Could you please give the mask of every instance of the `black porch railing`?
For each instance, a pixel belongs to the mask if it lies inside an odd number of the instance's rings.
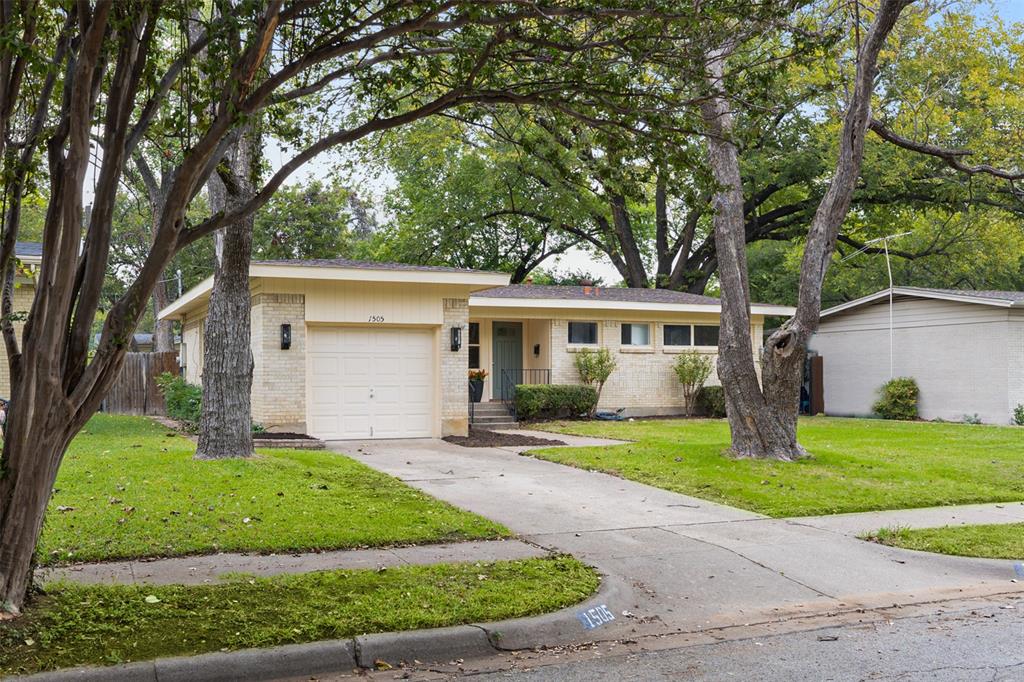
[[[516,416],[514,399],[515,395],[515,387],[522,384],[551,384],[551,369],[543,369],[516,368],[518,369],[502,369],[498,395],[507,412],[514,417]]]

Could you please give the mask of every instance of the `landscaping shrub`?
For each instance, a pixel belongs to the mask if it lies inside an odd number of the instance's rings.
[[[182,423],[186,429],[195,430],[200,419],[202,390],[200,386],[187,383],[183,377],[169,373],[162,373],[156,381],[164,397],[168,416]]]
[[[517,416],[524,419],[573,417],[591,413],[597,407],[598,393],[593,387],[580,385],[541,385],[523,384],[516,386],[514,399]]]
[[[914,379],[910,377],[898,377],[887,382],[880,388],[880,398],[873,406],[873,411],[881,417],[886,419],[901,420],[913,420],[918,418],[918,409],[919,389]]]
[[[1024,404],[1018,404],[1014,409],[1013,424],[1020,426],[1024,426]]]
[[[589,349],[582,349],[575,356],[574,363],[581,379],[585,385],[594,388],[597,397],[588,413],[589,417],[593,415],[603,387],[610,375],[616,368],[617,364],[606,347],[596,351]]]
[[[697,397],[711,373],[712,363],[710,356],[696,351],[686,351],[678,355],[673,367],[675,373],[682,387],[688,417],[693,415]]]
[[[709,417],[714,418],[723,418],[727,416],[726,411],[726,402],[722,386],[703,386],[697,394],[696,402],[700,412]]]

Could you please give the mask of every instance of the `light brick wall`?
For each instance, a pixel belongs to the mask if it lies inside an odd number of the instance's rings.
[[[618,365],[601,392],[599,408],[606,409],[626,408],[626,415],[680,414],[685,408],[682,391],[672,367],[680,350],[666,348],[663,344],[663,323],[651,323],[651,348],[632,348],[621,346],[621,322],[614,320],[599,321],[599,346],[608,348]],[[580,380],[573,361],[579,348],[568,345],[568,319],[551,320],[551,356],[552,384],[579,384]],[[716,370],[717,352],[698,350],[711,358],[713,370],[706,385],[720,385]],[[755,360],[755,366],[760,374],[760,363]]]
[[[440,401],[442,436],[464,436],[468,434],[468,323],[469,319],[468,298],[443,298],[443,321],[439,345],[440,359]],[[450,348],[450,331],[452,327],[460,327],[462,331],[462,344],[459,351],[453,353]]]
[[[18,277],[13,296],[13,312],[21,319],[14,321],[13,326],[20,345],[21,337],[24,325],[24,318],[31,309],[35,293],[34,283]],[[2,360],[0,364],[0,397],[11,399],[9,366],[4,345],[0,342],[0,356]]]
[[[252,298],[252,348],[254,360],[252,399],[253,420],[268,428],[283,427],[304,429],[306,416],[306,337],[304,295],[299,294],[260,293]],[[286,323],[291,325],[291,348],[283,351],[280,346],[280,326]]]

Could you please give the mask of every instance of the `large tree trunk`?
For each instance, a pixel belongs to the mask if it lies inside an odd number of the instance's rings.
[[[810,228],[801,269],[797,313],[769,338],[761,354],[763,391],[758,379],[750,335],[749,293],[742,184],[738,150],[732,139],[734,121],[724,83],[727,50],[708,55],[707,72],[710,93],[700,107],[706,127],[709,162],[720,189],[713,198],[715,239],[721,285],[721,324],[718,371],[724,391],[732,441],[731,450],[736,456],[793,460],[807,455],[797,440],[797,416],[807,343],[819,324],[822,285],[840,227],[847,214],[860,171],[878,55],[901,12],[911,0],[883,0],[858,55],[855,86],[845,115],[835,174],[816,212]]]
[[[167,290],[167,283],[162,281],[157,284],[152,296],[155,324],[154,329],[153,352],[171,352],[175,351],[174,334],[174,324],[172,320],[157,318],[158,312],[170,304],[170,299]]]
[[[247,218],[215,233],[216,260],[213,286],[205,325],[202,403],[196,459],[219,459],[253,455],[251,396],[253,365],[250,339],[251,329],[249,272],[254,217],[251,213]],[[227,184],[214,175],[208,184],[212,211],[232,210],[250,200],[253,194],[251,181],[259,136],[247,129],[236,143],[231,164],[232,178]]]

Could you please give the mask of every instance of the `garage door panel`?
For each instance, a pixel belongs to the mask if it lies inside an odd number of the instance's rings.
[[[327,439],[394,438],[427,437],[433,435],[435,394],[434,383],[435,334],[432,330],[372,328],[313,328],[308,333],[311,360],[309,366],[310,405],[309,409],[310,434]]]

